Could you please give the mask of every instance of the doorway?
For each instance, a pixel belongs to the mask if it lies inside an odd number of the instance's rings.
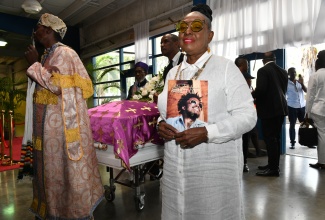
[[[299,124],[300,124],[297,120],[296,129],[296,142],[295,149],[290,149],[291,143],[290,145],[289,130],[289,121],[287,116],[286,118],[283,127],[282,131],[282,135],[284,135],[284,138],[282,138],[283,143],[281,147],[281,153],[282,151],[284,155],[285,154],[304,157],[317,159],[317,149],[315,148],[310,148],[306,146],[303,146],[298,143],[298,132]],[[250,74],[256,78],[252,80],[252,87],[254,88],[256,87],[256,83],[257,71],[263,66],[262,59],[263,53],[254,53],[243,56],[249,61],[249,68]],[[286,51],[282,49],[280,50],[273,51],[276,55],[277,58],[276,63],[283,68],[285,68],[286,58],[289,55],[285,55]],[[265,145],[263,140],[261,146],[265,146]],[[292,65],[292,62],[290,61],[290,65]]]

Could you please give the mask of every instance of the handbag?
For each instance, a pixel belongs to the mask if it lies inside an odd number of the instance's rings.
[[[298,141],[300,145],[309,146],[317,146],[318,142],[318,134],[317,129],[314,125],[314,123],[312,119],[308,118],[308,116],[307,114],[303,122],[300,124],[298,132]]]

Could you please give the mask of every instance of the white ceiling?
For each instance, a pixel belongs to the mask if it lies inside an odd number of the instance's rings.
[[[26,13],[21,7],[24,0],[0,0],[0,13],[3,13],[27,18],[38,19],[44,13],[49,13],[59,16],[68,26],[78,26],[80,27],[89,25],[109,15],[135,1],[137,0],[38,0],[43,8],[40,13],[34,15]],[[30,37],[8,32],[0,29],[0,36],[8,38],[8,44],[5,49],[0,50],[0,64],[9,64],[18,59],[17,56],[21,54],[21,50],[26,48],[30,41]]]

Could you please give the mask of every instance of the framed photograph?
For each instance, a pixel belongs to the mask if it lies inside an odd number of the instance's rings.
[[[208,119],[208,81],[196,80],[169,80],[168,83],[167,116],[167,120],[166,122],[172,125],[180,131],[186,130],[186,129],[194,127],[203,127],[207,123]]]

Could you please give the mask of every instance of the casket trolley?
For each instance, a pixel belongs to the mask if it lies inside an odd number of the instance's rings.
[[[104,184],[105,192],[105,197],[107,201],[112,202],[115,198],[116,183],[133,188],[135,192],[134,196],[136,208],[139,212],[145,207],[145,194],[141,189],[141,181],[147,173],[152,175],[149,171],[153,165],[150,167],[144,166],[147,162],[162,160],[164,153],[163,143],[156,131],[156,125],[159,114],[156,104],[150,103],[123,100],[125,101],[114,102],[93,108],[88,110],[91,127],[93,132],[94,144],[99,165],[100,164],[106,166],[109,177],[109,186]],[[122,174],[127,170],[133,173],[133,181],[121,181]],[[114,169],[120,170],[114,178]]]

